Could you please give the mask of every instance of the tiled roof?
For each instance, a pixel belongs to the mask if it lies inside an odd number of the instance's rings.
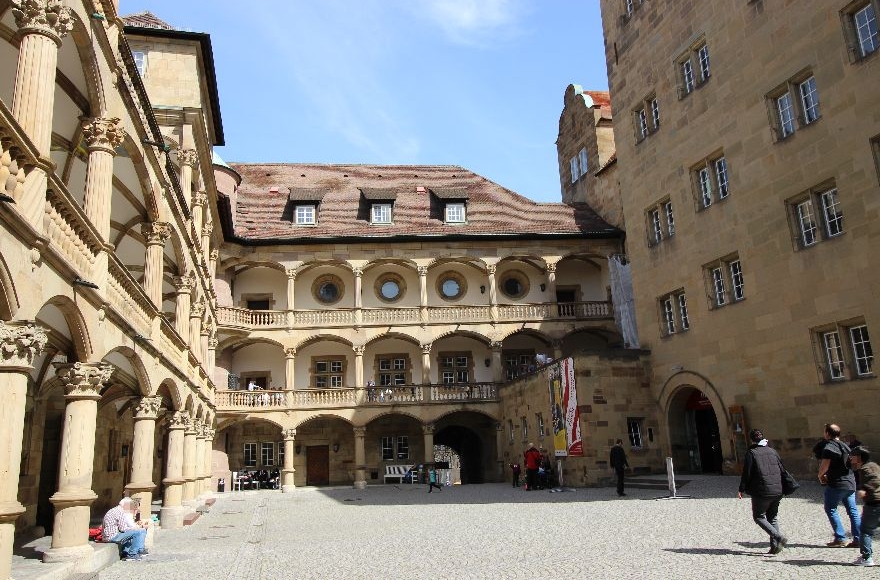
[[[617,161],[616,152],[615,150],[607,161],[596,171],[594,175],[598,175],[606,169]]]
[[[268,243],[272,241],[319,241],[323,239],[365,237],[374,242],[381,238],[456,236],[560,236],[615,237],[622,232],[603,221],[587,204],[537,203],[459,166],[400,166],[324,164],[251,164],[229,163],[242,176],[231,226],[233,235],[241,240]],[[395,191],[392,225],[371,225],[362,205],[362,190]],[[292,223],[293,207],[303,192],[324,191],[317,215],[317,226],[297,226]],[[435,192],[444,192],[457,200],[466,199],[467,223],[447,225],[435,206],[443,201]]]
[[[601,109],[611,109],[610,93],[607,91],[595,91],[585,90],[582,94],[588,95],[593,101],[594,105],[599,107]]]
[[[130,15],[124,16],[122,18],[126,26],[142,28],[151,28],[169,30],[175,30],[172,26],[157,17],[149,11],[142,12]]]

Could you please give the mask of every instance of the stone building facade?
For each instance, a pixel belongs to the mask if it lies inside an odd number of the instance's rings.
[[[874,244],[880,233],[878,178],[880,147],[880,103],[875,86],[878,76],[877,2],[871,0],[822,3],[641,0],[601,0],[618,172],[642,349],[651,350],[651,388],[664,417],[664,437],[675,461],[695,469],[715,469],[722,458],[731,469],[742,456],[745,428],[762,427],[791,468],[805,474],[814,470],[810,450],[828,422],[836,422],[867,444],[880,445],[880,419],[874,402],[879,388],[871,341],[880,326],[876,289],[879,268]]]

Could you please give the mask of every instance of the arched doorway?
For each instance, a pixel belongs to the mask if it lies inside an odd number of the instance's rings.
[[[436,422],[434,437],[434,446],[445,446],[455,451],[460,459],[460,475],[462,484],[473,484],[496,480],[496,466],[493,459],[496,455],[496,421],[477,412],[455,412]]]
[[[703,392],[693,387],[688,386],[678,391],[672,398],[669,405],[668,420],[672,456],[677,470],[681,472],[700,473],[720,473],[722,469],[723,457],[721,438],[718,419],[713,405]]]

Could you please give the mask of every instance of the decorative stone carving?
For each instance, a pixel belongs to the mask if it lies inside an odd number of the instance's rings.
[[[366,436],[367,428],[368,427],[362,426],[358,427],[353,427],[354,436],[357,438],[357,437],[361,437],[362,438]]]
[[[497,269],[497,265],[493,264],[489,264],[491,265],[487,265],[487,274],[491,276],[495,276]]]
[[[491,350],[496,351],[501,351],[503,348],[503,342],[501,341],[491,341],[490,346]]]
[[[89,151],[100,150],[115,154],[115,147],[121,145],[125,136],[125,131],[120,127],[120,118],[92,118],[82,117],[81,120],[83,131],[83,138]]]
[[[216,434],[216,429],[211,428],[206,426],[205,431],[205,438],[209,440],[213,441],[214,438]]]
[[[546,269],[547,273],[555,273],[556,271],[557,265],[554,261],[554,263],[549,263],[546,265]]]
[[[286,358],[294,358],[296,357],[297,349],[292,347],[290,348],[285,349],[284,353]]]
[[[285,271],[286,275],[289,280],[295,280],[297,276],[297,269],[291,269],[293,268],[289,269],[285,269]]]
[[[420,347],[423,355],[429,355],[431,351],[432,347],[432,343],[427,343],[429,344],[421,344]]]
[[[190,318],[201,318],[204,314],[206,307],[206,305],[203,299],[199,299],[198,301],[191,305]]]
[[[198,420],[192,417],[187,416],[185,427],[185,435],[192,435],[197,433],[198,427]]]
[[[196,437],[201,439],[205,439],[206,435],[207,425],[201,420],[196,420]]]
[[[151,419],[155,420],[158,416],[162,401],[161,396],[150,396],[146,397],[142,397],[135,406],[135,419]]]
[[[34,358],[41,353],[48,339],[44,329],[31,322],[12,322],[8,323],[0,322],[0,368],[17,368],[27,370],[32,369]]]
[[[418,276],[423,277],[427,276],[429,268],[426,266],[418,266],[417,268]]]
[[[295,440],[297,430],[294,428],[290,428],[283,430],[283,439],[286,441],[291,440]]]
[[[154,222],[142,224],[141,229],[142,234],[146,240],[147,245],[164,245],[170,236],[172,229],[170,224],[165,222]]]
[[[192,195],[192,207],[199,206],[204,207],[207,203],[207,196],[206,192],[202,191],[195,191]]]
[[[209,259],[215,263],[219,256],[219,251],[216,249],[212,249],[209,254]]]
[[[363,273],[363,269],[358,267],[353,267],[352,270],[353,275],[357,278],[358,278],[362,277]]]
[[[33,31],[50,37],[60,46],[62,39],[73,29],[73,21],[70,8],[62,5],[62,0],[12,0],[11,5],[16,24],[23,31]]]
[[[423,434],[427,435],[429,434],[433,434],[435,430],[435,426],[432,422],[428,424],[423,424],[422,426],[422,430]]]
[[[168,429],[176,429],[174,430],[185,429],[187,426],[188,416],[186,412],[182,411],[177,411],[172,414],[169,419],[168,425]]]
[[[361,345],[357,345],[359,346],[354,346],[353,349],[355,356],[363,356],[365,352],[365,346]]]
[[[90,363],[78,362],[74,363],[56,363],[56,374],[64,385],[65,394],[68,399],[87,398],[100,399],[100,391],[104,384],[110,380],[112,374],[115,370],[114,366],[106,362]]]
[[[201,328],[201,334],[204,335],[210,335],[212,330],[212,326],[210,321],[206,319],[202,321]]]
[[[201,233],[202,237],[210,237],[213,231],[213,224],[209,223],[202,226],[202,228]]]
[[[209,349],[213,349],[215,350],[219,344],[219,339],[213,337],[208,339],[208,347]]]
[[[195,286],[196,282],[195,276],[193,272],[191,272],[183,276],[173,277],[172,282],[178,293],[190,293]]]
[[[178,162],[181,166],[186,165],[190,167],[195,167],[198,162],[198,152],[194,149],[177,149],[177,156]]]

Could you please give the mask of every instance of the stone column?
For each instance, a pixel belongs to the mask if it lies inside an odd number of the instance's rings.
[[[492,321],[496,322],[498,318],[497,297],[497,286],[496,273],[497,267],[495,264],[487,265],[487,270],[489,287],[490,312]]]
[[[292,312],[295,308],[295,282],[297,275],[297,269],[286,269],[285,271],[287,278],[286,294],[287,300],[287,310]]]
[[[206,426],[205,431],[205,444],[204,455],[205,477],[205,482],[204,486],[205,490],[204,494],[206,498],[210,497],[214,497],[214,490],[212,485],[213,469],[212,461],[213,451],[213,442],[216,432],[216,430],[210,427]]]
[[[187,340],[189,337],[191,294],[196,282],[194,273],[191,272],[187,275],[173,278],[172,282],[176,290],[176,299],[175,328],[182,339]]]
[[[144,510],[148,515],[152,500],[152,491],[157,485],[152,482],[153,464],[155,449],[155,426],[162,401],[161,396],[151,396],[149,397],[142,397],[135,407],[134,430],[132,445],[132,463],[131,480],[124,488],[130,497],[140,500],[140,505],[147,508]]]
[[[198,152],[194,149],[187,149],[181,148],[176,151],[179,168],[179,179],[181,190],[185,200],[189,201],[192,194],[193,169],[198,163]],[[195,213],[193,210],[193,221],[195,224]]]
[[[193,227],[195,232],[200,232],[202,231],[204,215],[207,202],[207,193],[200,191],[192,193],[192,213]]]
[[[556,318],[559,314],[558,304],[556,296],[556,271],[557,263],[548,263],[546,269],[548,282],[547,283],[547,292],[548,296],[544,301],[550,303],[550,316]]]
[[[422,375],[421,379],[422,389],[422,401],[427,402],[431,400],[431,390],[430,386],[431,382],[431,364],[430,355],[432,347],[432,344],[421,344],[420,346],[422,353]]]
[[[58,50],[62,43],[62,39],[74,28],[70,9],[57,0],[11,0],[12,11],[20,38],[19,55],[12,101],[12,114],[34,143],[41,155],[49,157],[53,119],[55,86]]]
[[[8,323],[0,322],[0,390],[3,402],[0,406],[0,579],[5,580],[11,577],[11,563],[16,519],[26,510],[18,501],[19,481],[28,379],[33,368],[33,361],[43,350],[47,341],[45,330],[31,322],[17,321]]]
[[[201,355],[200,351],[201,343],[201,328],[202,320],[206,307],[205,302],[201,299],[190,306],[190,319],[188,340],[190,349],[197,360],[201,360]]]
[[[208,320],[204,319],[201,326],[199,350],[201,361],[207,371],[207,361],[208,345],[212,331],[211,326]]]
[[[207,367],[206,371],[209,379],[212,383],[214,380],[214,374],[216,362],[216,349],[219,343],[215,332],[214,336],[209,337],[207,345],[207,354],[205,363]]]
[[[282,481],[282,493],[292,493],[295,489],[294,470],[294,458],[295,452],[294,448],[296,433],[296,429],[292,428],[288,428],[283,431],[284,445],[285,445],[284,462],[281,473]]]
[[[213,226],[210,222],[203,225],[201,230],[202,242],[202,249],[205,262],[207,262],[211,249],[211,244],[210,246],[212,232],[213,230]]]
[[[56,375],[64,385],[66,405],[61,444],[59,454],[60,460],[57,492],[49,498],[55,509],[51,548],[44,553],[43,560],[48,562],[88,560],[93,551],[88,542],[88,532],[90,517],[90,506],[97,496],[92,489],[95,437],[98,402],[102,386],[110,379],[115,368],[106,362],[92,363],[77,362],[56,364]],[[84,571],[77,564],[77,571]]]
[[[353,487],[356,489],[363,489],[367,488],[366,473],[365,444],[366,427],[354,427],[355,459],[355,465],[356,475]]]
[[[164,222],[153,222],[142,224],[142,233],[146,242],[146,256],[144,270],[143,286],[148,296],[160,312],[162,307],[163,261],[164,251],[164,246],[171,233],[171,225]]]
[[[217,262],[219,255],[219,251],[215,248],[210,251],[209,256],[209,276],[212,281],[216,276],[216,270]]]
[[[493,382],[497,383],[501,383],[505,381],[503,361],[502,356],[503,342],[492,342],[490,345],[492,352],[492,370]]]
[[[285,390],[291,391],[295,389],[295,372],[296,348],[288,348],[284,350],[285,358]]]
[[[184,483],[183,470],[184,432],[187,425],[188,415],[182,411],[178,411],[171,416],[168,425],[168,440],[166,452],[166,476],[162,483],[165,485],[163,503],[160,513],[160,521],[163,528],[179,528],[183,526],[183,521],[187,511],[182,507],[183,489]]]
[[[197,419],[193,418],[189,418],[184,432],[183,451],[183,467],[182,472],[184,481],[182,502],[185,506],[189,506],[194,503],[195,496],[196,464],[196,438],[199,427],[199,423]]]
[[[435,425],[432,423],[422,425],[422,428],[424,440],[424,462],[434,462],[434,453],[433,449],[434,443],[434,435]]]
[[[363,361],[363,357],[365,350],[365,346],[361,345],[353,346],[354,358],[355,356],[354,368],[355,376],[354,380],[356,393],[356,404],[362,404],[366,402],[366,387],[364,375]]]
[[[554,361],[559,361],[562,357],[562,350],[563,342],[560,340],[551,340],[551,346],[553,349],[553,355]]]
[[[196,499],[201,500],[206,493],[205,478],[206,469],[205,464],[205,454],[206,426],[203,422],[199,422],[197,426],[194,450],[194,477],[193,494]]]
[[[95,226],[104,242],[110,242],[110,222],[113,170],[113,159],[115,155],[115,147],[123,143],[125,132],[119,125],[120,118],[83,118],[81,120],[83,131],[83,136],[88,153],[88,164],[84,196],[84,210],[88,218]]]
[[[420,311],[420,320],[425,325],[428,321],[428,312],[427,308],[428,304],[427,285],[427,280],[428,266],[419,266],[417,270],[419,278],[419,289]]]

